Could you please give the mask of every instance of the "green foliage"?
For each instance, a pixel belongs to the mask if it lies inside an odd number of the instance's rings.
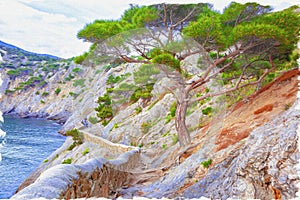
[[[89,153],[90,152],[89,148],[88,148],[84,149],[84,151],[82,153],[83,156]]]
[[[44,92],[43,91],[42,96],[48,96],[49,94],[49,92]]]
[[[133,6],[124,13],[121,20],[95,20],[93,23],[85,25],[83,29],[78,32],[77,36],[79,39],[83,39],[90,42],[97,43],[101,42],[109,38],[125,31],[144,27],[147,23],[153,20],[158,17],[156,9],[146,6],[139,7],[137,6]],[[120,38],[122,42],[122,38]]]
[[[85,41],[94,42],[99,42],[103,41],[108,38],[121,32],[122,32],[122,26],[120,22],[111,20],[95,20],[93,23],[89,24],[86,25],[82,30],[78,32],[77,37],[80,39],[84,39]]]
[[[141,129],[143,134],[145,134],[149,132],[150,128],[154,125],[153,122],[149,121],[145,121],[147,122],[143,122],[141,125]]]
[[[74,69],[73,67],[72,72],[77,73],[78,73],[83,70],[77,67],[75,68]]]
[[[140,84],[151,83],[155,82],[155,78],[154,80],[153,75],[159,74],[160,72],[160,70],[153,64],[144,64],[135,72],[134,73],[134,80],[136,84]]]
[[[143,144],[141,143],[137,145],[139,146],[137,147],[142,148],[143,146]]]
[[[135,109],[136,114],[140,114],[138,113],[142,112],[143,108],[142,110],[142,107],[139,106],[135,108]]]
[[[210,116],[213,110],[213,108],[211,107],[207,107],[203,109],[202,110],[202,114],[205,115],[209,115]]]
[[[65,81],[69,81],[75,78],[75,76],[71,74],[69,74],[65,79]]]
[[[56,96],[57,95],[61,92],[61,88],[56,88],[55,91]]]
[[[259,45],[251,47],[253,50],[243,53],[252,54],[259,54],[269,47],[273,46],[272,52],[276,52],[273,57],[277,56],[286,59],[287,57],[295,47],[299,33],[300,16],[290,8],[283,11],[269,13],[271,10],[270,6],[263,6],[256,3],[250,3],[242,4],[233,2],[226,8],[222,14],[215,12],[208,8],[204,9],[195,22],[191,22],[188,26],[184,28],[183,33],[187,36],[194,38],[209,52],[220,52],[236,44],[242,45],[243,44],[247,45],[255,43],[265,44],[265,46]],[[217,57],[212,57],[213,59],[217,59]]]
[[[5,93],[6,95],[11,94],[15,92],[15,90],[11,90],[7,89],[6,91],[5,89]]]
[[[147,84],[147,85],[139,87],[139,88],[135,90],[133,94],[131,95],[130,99],[133,103],[139,100],[140,98],[145,100],[150,99],[151,99],[152,95],[151,92],[153,89],[153,84]]]
[[[152,60],[153,63],[166,65],[170,67],[179,71],[181,71],[180,65],[180,61],[178,60],[172,55],[168,53],[162,53],[162,54],[155,56]]]
[[[201,15],[200,15],[199,19],[195,22],[191,22],[183,31],[183,33],[187,36],[195,38],[198,42],[204,46],[204,47],[209,48],[212,42],[216,43],[216,45],[220,46],[224,45],[226,40],[225,37],[223,30],[223,26],[220,19],[220,14],[213,11],[210,11],[206,13]]]
[[[111,105],[112,103],[112,101],[110,97],[106,92],[103,96],[98,97],[98,102],[97,100],[98,106],[99,107],[95,108],[95,111],[97,111],[97,117],[101,119],[99,120],[102,121],[102,125],[106,126],[113,116],[113,110]]]
[[[75,87],[80,86],[81,88],[85,87],[85,79],[76,79],[78,80],[74,80],[73,86]]]
[[[38,86],[42,86],[41,87],[46,85],[48,83],[44,80],[42,80],[38,85]]]
[[[17,76],[21,74],[20,73],[18,70],[9,70],[8,72],[7,70],[7,75],[13,76]]]
[[[62,164],[71,164],[72,162],[72,158],[69,158],[64,160],[63,159]]]
[[[77,98],[79,94],[78,94],[74,92],[69,92],[69,95],[73,97],[75,100]]]
[[[85,53],[79,56],[77,56],[74,58],[74,62],[77,64],[82,64],[85,59],[86,59],[89,54],[90,53],[86,52]]]
[[[139,88],[135,85],[134,84],[122,83],[121,83],[119,86],[119,87],[113,89],[114,92],[125,92],[134,91]]]
[[[77,145],[73,142],[67,149],[69,151],[73,150],[76,146]]]
[[[173,145],[177,143],[178,141],[178,135],[176,134],[174,134],[172,138],[172,143]]]
[[[166,132],[161,135],[163,137],[170,136],[170,130]]]
[[[213,159],[210,159],[206,161],[202,161],[201,164],[204,168],[209,168],[210,164],[211,166],[212,160]]]
[[[46,159],[42,162],[45,163],[46,163],[50,160]]]
[[[162,144],[162,149],[166,150],[168,148],[166,144]]]
[[[128,29],[139,28],[144,27],[148,22],[152,21],[158,17],[158,14],[156,9],[152,7],[146,6],[140,6],[142,7],[136,6],[130,6],[132,7],[125,11],[122,17],[122,21],[124,21],[128,24],[126,28],[128,31]]]
[[[177,106],[177,102],[176,101],[171,104],[169,112],[167,116],[166,117],[165,122],[166,124],[170,122],[172,118],[173,119],[175,117],[176,113]]]
[[[40,100],[40,103],[45,104],[45,101],[44,100]]]
[[[98,119],[95,117],[90,116],[88,119],[88,120],[91,124],[95,124],[98,123]]]
[[[130,76],[130,73],[126,73],[128,74],[123,74],[119,76],[113,76],[112,74],[108,76],[108,78],[106,82],[107,85],[112,84],[114,84],[120,82],[124,80],[129,76]]]
[[[114,92],[114,88],[106,88],[106,92],[109,93],[110,93]]]
[[[66,136],[71,136],[73,139],[73,144],[76,146],[78,146],[82,144],[84,139],[83,135],[80,131],[76,129],[74,129],[66,131]]]

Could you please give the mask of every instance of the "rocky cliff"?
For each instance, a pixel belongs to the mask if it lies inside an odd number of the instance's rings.
[[[180,148],[174,125],[174,119],[171,115],[171,108],[175,98],[163,85],[170,83],[168,79],[162,79],[154,84],[150,97],[131,102],[128,100],[136,88],[131,88],[134,82],[133,74],[141,66],[137,64],[124,64],[114,65],[102,63],[95,66],[82,66],[66,61],[54,61],[45,68],[36,66],[31,72],[23,74],[25,70],[15,70],[26,67],[22,65],[13,69],[3,68],[1,71],[3,82],[2,90],[7,94],[1,98],[0,109],[5,113],[13,113],[25,117],[42,117],[63,123],[62,133],[75,128],[80,136],[80,144],[77,137],[68,137],[64,145],[50,156],[21,186],[18,193],[12,198],[21,199],[43,197],[47,198],[94,197],[104,196],[108,198],[119,197],[132,198],[138,196],[151,198],[174,197],[195,198],[205,197],[226,199],[231,198],[289,199],[296,197],[296,184],[300,182],[295,166],[299,157],[297,132],[299,123],[299,99],[297,99],[298,83],[297,77],[299,73],[298,69],[282,72],[278,78],[251,96],[243,96],[242,100],[227,109],[225,101],[218,111],[205,115],[203,111],[204,106],[213,105],[213,99],[191,106],[187,113],[187,125],[192,137],[192,146],[185,149]],[[103,95],[108,92],[114,98],[114,117],[106,124],[100,124],[95,110],[99,96]],[[44,188],[54,187],[50,192],[44,193]],[[53,177],[61,184],[53,184]],[[119,176],[125,178],[119,181],[115,181]],[[103,187],[104,183],[112,186]],[[137,153],[136,157],[128,156]],[[16,71],[23,75],[15,75]],[[118,168],[122,164],[122,169]]]

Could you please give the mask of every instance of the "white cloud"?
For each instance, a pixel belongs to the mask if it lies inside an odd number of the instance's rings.
[[[63,0],[1,0],[0,5],[1,20],[0,21],[0,40],[20,47],[33,52],[51,54],[66,58],[78,55],[88,50],[90,44],[84,43],[76,38],[77,32],[84,27],[85,24],[92,22],[96,19],[116,19],[120,18],[124,10],[128,8],[130,3],[137,4],[141,4],[140,0]],[[289,0],[289,2],[269,0],[262,0],[258,2],[264,5],[278,5],[282,8],[292,5],[299,4],[299,0]],[[164,2],[171,3],[199,3],[199,0],[147,0],[141,2],[147,5]],[[214,4],[214,8],[220,11],[232,1],[230,0],[211,0],[206,2]],[[236,1],[242,3],[249,2],[244,0]]]

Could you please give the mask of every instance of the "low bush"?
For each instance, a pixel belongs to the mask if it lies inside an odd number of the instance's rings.
[[[84,149],[84,151],[82,153],[83,156],[89,153],[90,152],[89,148],[88,148]]]
[[[57,95],[61,92],[61,88],[56,88],[55,93]]]
[[[69,146],[68,150],[72,150],[73,149],[77,146],[81,145],[82,144],[84,139],[83,135],[80,131],[76,129],[71,129],[73,130],[70,130],[66,132],[66,136],[71,136],[73,139],[73,143]]]
[[[211,166],[212,160],[213,159],[210,159],[206,161],[202,161],[201,164],[204,168],[209,168],[210,164]]]
[[[68,158],[68,159],[63,160],[62,164],[71,164],[72,162],[72,158]]]
[[[95,117],[90,116],[88,119],[88,120],[91,124],[95,124],[98,123],[98,119]]]
[[[44,92],[43,91],[42,96],[48,96],[49,94],[49,92]]]

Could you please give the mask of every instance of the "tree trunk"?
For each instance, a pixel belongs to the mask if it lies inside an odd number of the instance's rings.
[[[175,125],[178,136],[179,142],[181,147],[183,147],[187,146],[191,144],[191,139],[187,129],[185,119],[186,121],[186,113],[188,105],[188,101],[185,101],[184,98],[183,97],[183,101],[177,101],[177,105],[175,119]]]

